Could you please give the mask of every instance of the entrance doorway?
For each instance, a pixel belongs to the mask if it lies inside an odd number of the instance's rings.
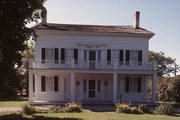
[[[88,97],[91,98],[95,98],[96,96],[96,84],[95,80],[89,80],[89,84],[88,93]]]

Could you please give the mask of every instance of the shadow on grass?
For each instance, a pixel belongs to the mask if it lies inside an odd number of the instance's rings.
[[[20,101],[18,102],[23,101],[28,101],[28,97],[25,97],[19,96],[15,98],[4,98],[0,99],[0,101]]]
[[[50,117],[38,116],[34,115],[32,118],[28,118],[21,116],[23,115],[17,114],[8,114],[10,115],[6,115],[0,116],[0,120],[83,120],[80,118],[64,118]]]

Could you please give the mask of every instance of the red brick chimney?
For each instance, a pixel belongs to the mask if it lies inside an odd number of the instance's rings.
[[[138,29],[140,27],[139,23],[140,25],[139,21],[140,23],[140,12],[138,11],[136,11],[134,15],[134,23],[133,27],[136,29]]]

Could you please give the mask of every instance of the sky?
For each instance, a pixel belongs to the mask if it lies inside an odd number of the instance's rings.
[[[165,54],[165,56],[169,56],[176,59],[176,63],[180,65],[180,0],[47,0],[45,6],[48,12],[48,23],[72,24],[81,24],[104,25],[133,25],[133,15],[136,11],[140,11],[140,27],[144,28],[151,31],[155,33],[154,37],[150,39],[149,49],[158,52],[163,51]]]

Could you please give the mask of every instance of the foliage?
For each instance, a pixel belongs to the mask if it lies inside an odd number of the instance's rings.
[[[78,112],[82,112],[82,107],[80,103],[68,103],[63,107],[59,106],[55,106],[51,107],[50,112],[57,113],[61,113],[66,112],[64,113]]]
[[[155,111],[156,114],[160,114],[169,115],[173,114],[173,108],[172,104],[168,103],[163,103],[157,107]]]
[[[36,37],[33,29],[26,26],[29,24],[35,21],[36,23],[40,16],[40,12],[39,10],[43,8],[43,4],[46,0],[1,0],[0,3],[0,55],[0,79],[1,77],[0,84],[0,91],[6,93],[13,90],[12,88],[14,88],[21,89],[22,87],[19,80],[20,79],[18,74],[17,69],[22,63],[21,59],[22,57],[21,52],[25,50],[28,46],[23,43],[31,38],[35,38]],[[9,92],[9,96],[12,96],[11,92]]]
[[[31,106],[27,104],[23,106],[23,108],[22,112],[27,115],[31,115],[32,114],[37,113],[37,112],[34,106]]]
[[[139,110],[137,107],[132,107],[131,109],[131,113],[136,114],[138,114],[142,112],[140,111]]]
[[[138,104],[138,109],[140,112],[147,113],[148,112],[148,108],[146,104],[140,104],[139,106]]]
[[[82,111],[82,107],[80,103],[69,103],[65,105],[64,112],[81,112]]]
[[[116,112],[121,113],[130,113],[131,111],[131,109],[130,104],[120,103],[117,104]]]
[[[162,78],[158,79],[157,84],[157,98],[159,101],[170,102],[180,102],[180,93],[179,95],[180,87],[180,76],[178,76],[174,77]]]
[[[151,61],[156,60],[157,62],[158,67],[157,70],[158,71],[157,76],[160,77],[166,76],[170,76],[170,74],[175,72],[175,71],[179,71],[180,70],[179,67],[176,67],[176,70],[175,70],[175,66],[176,64],[175,59],[174,59],[170,57],[164,56],[166,55],[162,52],[157,53],[159,52],[157,52],[149,51],[149,61]]]

